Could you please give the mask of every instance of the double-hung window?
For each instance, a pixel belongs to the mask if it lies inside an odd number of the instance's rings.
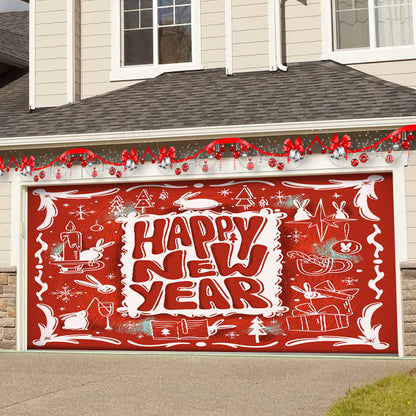
[[[113,64],[112,79],[122,79],[147,78],[166,72],[201,68],[200,59],[199,0],[114,0],[118,2],[118,6],[114,11],[119,25],[112,24],[116,36],[113,36]]]
[[[416,45],[415,41],[416,33],[416,0],[329,0],[323,2],[323,28],[324,58],[336,59],[342,63],[369,62],[400,59],[410,59],[416,57]]]

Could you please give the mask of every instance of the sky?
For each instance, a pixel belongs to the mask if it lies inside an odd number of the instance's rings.
[[[28,10],[28,4],[20,0],[0,0],[0,12],[13,11]]]

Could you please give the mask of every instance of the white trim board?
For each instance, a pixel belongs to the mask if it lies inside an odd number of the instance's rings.
[[[201,127],[170,129],[128,131],[78,134],[26,136],[14,137],[0,137],[0,150],[13,149],[20,147],[44,148],[66,146],[70,143],[72,147],[76,145],[86,146],[96,144],[114,144],[136,142],[158,142],[170,139],[178,141],[183,140],[234,137],[243,136],[247,137],[262,134],[298,134],[330,132],[337,130],[359,131],[365,128],[370,129],[389,129],[394,130],[405,125],[416,124],[416,117],[390,117],[392,118],[335,120],[289,123],[281,123],[259,124],[227,126]]]

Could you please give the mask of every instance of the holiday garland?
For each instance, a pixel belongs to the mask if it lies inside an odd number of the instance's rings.
[[[124,175],[133,173],[140,164],[144,164],[146,156],[151,157],[151,163],[156,164],[163,173],[173,173],[177,175],[188,172],[190,168],[190,161],[200,161],[199,166],[203,173],[207,173],[213,164],[209,161],[221,160],[228,148],[235,160],[244,160],[243,166],[248,170],[254,170],[254,156],[268,157],[268,167],[283,170],[290,162],[292,166],[303,159],[307,155],[313,154],[312,147],[316,144],[321,145],[321,154],[329,154],[332,160],[350,163],[351,167],[356,167],[361,163],[366,163],[369,159],[368,151],[377,150],[384,144],[388,145],[385,161],[388,165],[394,162],[392,151],[404,150],[409,151],[416,129],[416,125],[408,125],[398,129],[367,147],[352,149],[352,139],[346,134],[341,139],[335,134],[328,145],[324,144],[317,135],[307,147],[298,136],[294,141],[286,139],[283,144],[283,152],[269,152],[261,149],[240,138],[223,138],[215,140],[194,154],[178,160],[174,146],[167,149],[164,145],[156,155],[149,146],[140,157],[134,148],[130,151],[124,150],[121,155],[121,162],[117,163],[106,160],[95,153],[85,148],[74,148],[66,151],[46,165],[42,166],[36,166],[34,157],[24,155],[20,164],[13,155],[6,165],[0,156],[0,171],[2,175],[13,169],[21,173],[23,177],[37,181],[43,179],[52,174],[58,180],[78,162],[86,171],[91,178],[98,178],[100,170],[106,170],[106,175],[120,178]]]

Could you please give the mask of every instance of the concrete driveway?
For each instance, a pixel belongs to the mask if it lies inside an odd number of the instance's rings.
[[[259,415],[288,416],[325,415],[328,408],[351,388],[365,384],[389,374],[404,372],[416,367],[416,359],[334,358],[280,356],[170,355],[71,353],[25,353],[3,352],[0,356],[0,416],[94,415],[177,416],[214,415],[251,416]]]

